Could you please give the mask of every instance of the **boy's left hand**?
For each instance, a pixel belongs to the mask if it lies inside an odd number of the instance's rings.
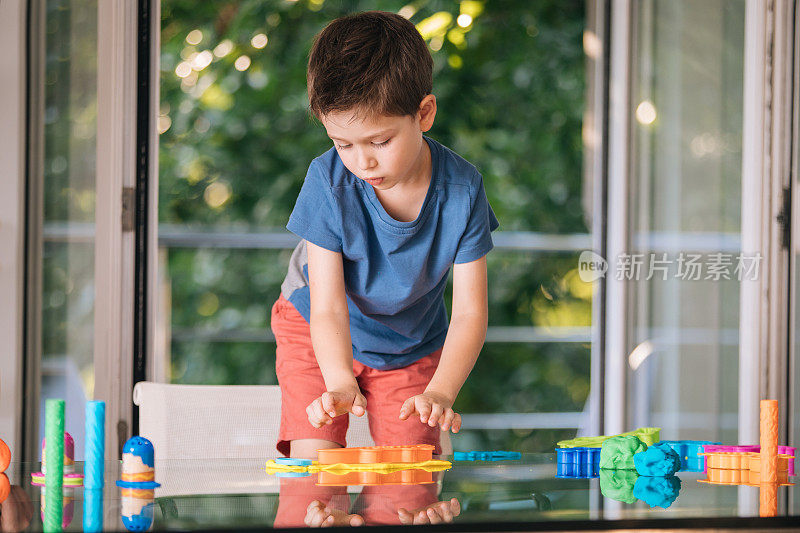
[[[452,400],[438,393],[431,391],[427,391],[421,394],[416,395],[406,400],[401,408],[399,418],[405,420],[415,413],[419,414],[420,421],[427,424],[432,427],[439,425],[442,431],[446,431],[451,430],[454,434],[459,432],[461,425],[461,416],[452,410]]]

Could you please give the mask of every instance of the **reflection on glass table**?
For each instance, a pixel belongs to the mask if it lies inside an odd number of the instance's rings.
[[[545,529],[569,526],[579,528],[591,521],[593,527],[680,527],[688,524],[701,528],[714,524],[733,526],[742,521],[755,520],[763,527],[785,525],[798,517],[795,486],[776,486],[777,519],[759,518],[759,487],[700,483],[708,475],[702,472],[681,472],[673,479],[644,479],[633,473],[610,473],[582,479],[558,479],[555,454],[523,454],[519,461],[452,461],[452,468],[433,473],[423,483],[355,485],[319,484],[319,473],[297,477],[279,477],[265,473],[265,458],[241,459],[178,460],[160,461],[154,477],[162,485],[153,491],[125,494],[114,484],[120,477],[120,461],[112,461],[105,464],[105,488],[97,493],[79,487],[67,489],[61,504],[73,507],[63,513],[65,530],[97,530],[97,521],[102,519],[102,528],[111,530],[250,528],[337,525],[419,524],[424,523],[483,524],[486,529]],[[39,471],[40,463],[12,463],[7,472],[10,489],[0,512],[3,530],[42,530],[42,489],[31,485],[31,474]],[[83,463],[76,462],[76,472],[83,472]]]

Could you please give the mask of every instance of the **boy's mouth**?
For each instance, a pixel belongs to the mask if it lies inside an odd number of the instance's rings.
[[[376,178],[365,178],[365,182],[366,181],[373,186],[381,184],[384,178],[380,177]]]

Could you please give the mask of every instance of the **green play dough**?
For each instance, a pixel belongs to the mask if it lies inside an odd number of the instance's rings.
[[[632,435],[637,437],[648,446],[660,441],[660,428],[650,427],[643,427],[630,432],[617,435],[608,436],[580,437],[557,442],[557,447],[563,448],[580,447],[600,447],[607,440],[615,436],[627,436]]]
[[[606,497],[625,503],[633,503],[638,500],[633,494],[633,492],[638,475],[635,470],[611,470],[601,469],[599,473],[600,485],[601,493]]]
[[[609,439],[602,443],[599,467],[602,469],[619,469],[634,470],[636,469],[633,457],[635,453],[646,451],[648,446],[636,436],[617,436]]]

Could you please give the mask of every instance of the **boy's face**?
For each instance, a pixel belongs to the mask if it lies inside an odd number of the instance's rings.
[[[415,181],[423,176],[425,170],[425,143],[421,133],[430,130],[436,110],[435,98],[430,94],[423,99],[419,110],[415,116],[394,116],[360,117],[355,111],[333,112],[324,116],[321,120],[339,155],[346,168],[356,176],[380,190],[390,189],[396,185]]]

